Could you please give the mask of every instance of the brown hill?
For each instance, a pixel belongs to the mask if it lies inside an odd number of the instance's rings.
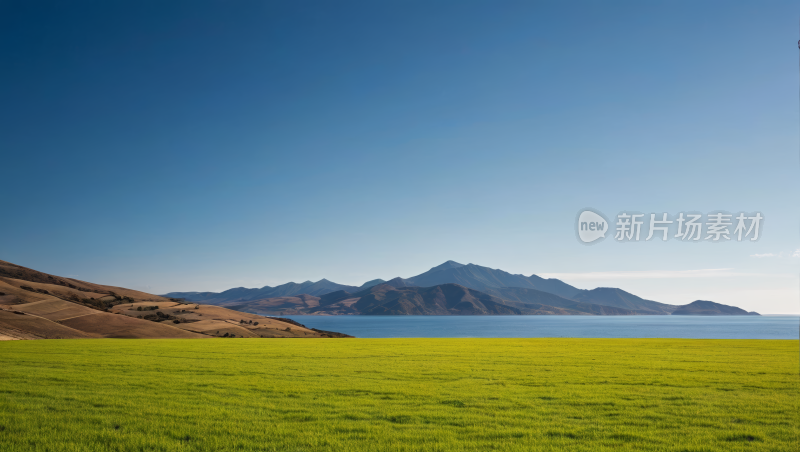
[[[0,340],[41,339],[93,338],[98,336],[73,329],[43,318],[26,314],[20,311],[7,311],[0,308]]]
[[[73,338],[181,338],[238,337],[348,337],[341,334],[310,329],[291,321],[240,312],[222,307],[184,302],[129,289],[92,283],[51,275],[0,260],[0,340]],[[315,297],[308,297],[308,304],[314,304]]]
[[[70,278],[66,278],[48,274],[24,267],[5,261],[0,260],[0,277],[5,278],[10,278],[30,282],[47,284],[53,286],[61,286],[61,288],[52,288],[60,291],[71,289],[74,291],[123,297],[131,297],[135,299],[148,300],[167,300],[167,298],[135,290],[112,286],[103,285],[92,283]]]
[[[301,294],[296,296],[276,297],[242,302],[238,301],[225,302],[219,305],[227,308],[250,313],[265,315],[297,315],[305,313],[319,306],[319,302],[320,298],[306,294]]]

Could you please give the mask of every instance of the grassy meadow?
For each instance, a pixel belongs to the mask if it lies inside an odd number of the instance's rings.
[[[308,339],[94,340],[9,341],[0,344],[0,451],[600,451],[800,451],[800,386],[798,382],[798,342],[771,340],[549,339]]]

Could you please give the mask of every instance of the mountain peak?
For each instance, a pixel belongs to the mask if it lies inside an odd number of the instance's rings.
[[[426,273],[430,273],[453,268],[463,267],[464,265],[451,260],[449,260],[438,266],[432,268]]]
[[[386,281],[382,279],[378,278],[379,279],[374,279],[367,282],[361,285],[360,288],[367,288],[380,284],[385,283]]]

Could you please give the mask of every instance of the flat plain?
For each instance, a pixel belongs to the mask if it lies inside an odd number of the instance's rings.
[[[0,342],[0,451],[599,451],[796,451],[800,442],[800,385],[798,381],[798,341],[760,340],[611,339],[282,339],[78,339]]]

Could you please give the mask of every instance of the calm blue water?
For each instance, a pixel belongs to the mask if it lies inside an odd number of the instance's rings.
[[[798,339],[800,327],[800,316],[737,316],[723,317],[701,316],[285,316],[309,327],[344,333],[360,338],[463,337],[509,338],[531,337],[616,338],[682,338],[717,339]]]

